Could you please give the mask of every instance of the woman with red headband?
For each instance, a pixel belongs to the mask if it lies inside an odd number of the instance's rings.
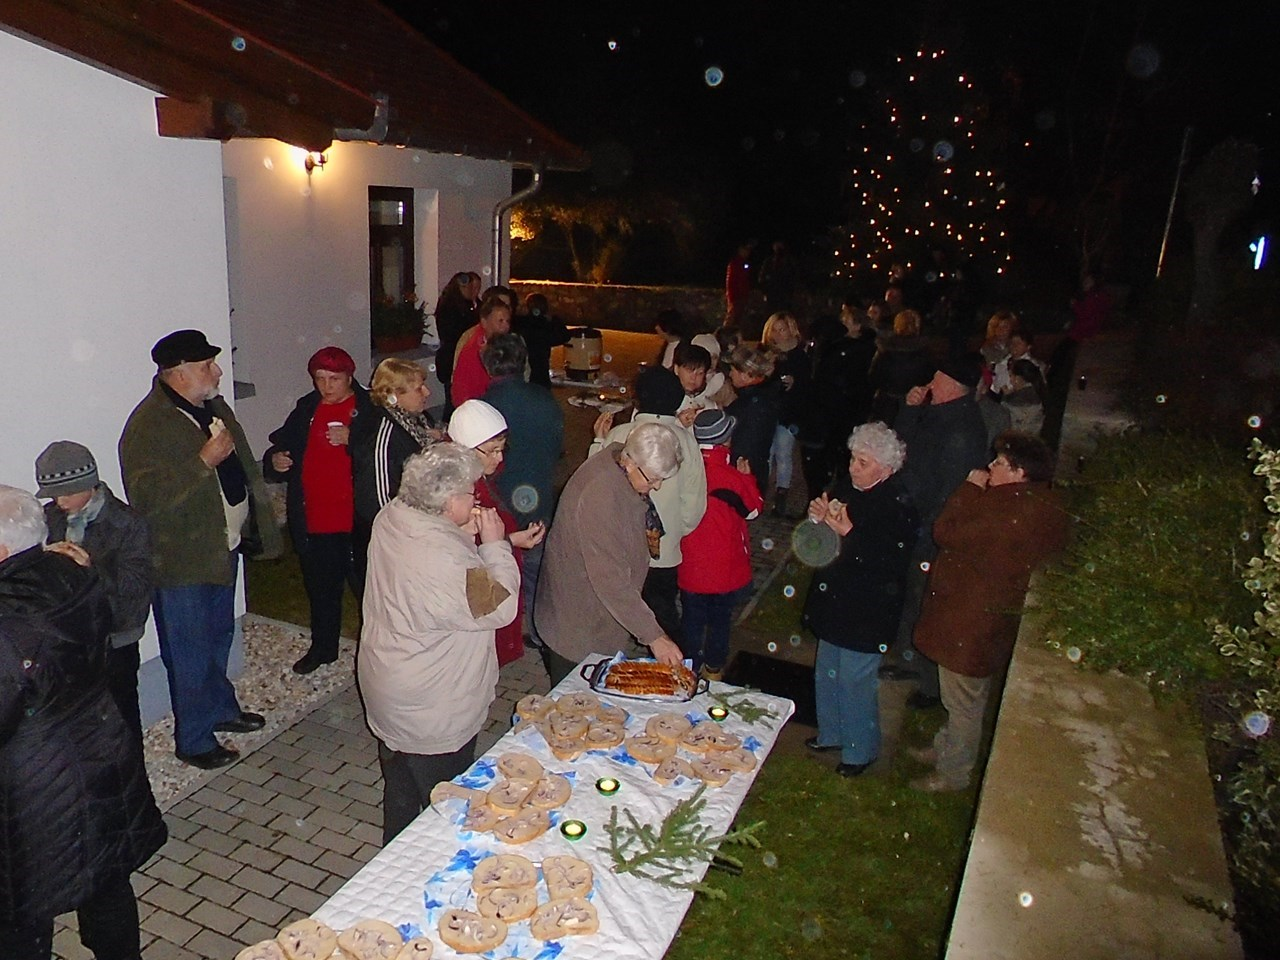
[[[354,380],[355,364],[348,352],[330,345],[314,353],[307,365],[315,389],[301,397],[281,428],[270,434],[271,445],[264,455],[263,472],[268,482],[287,482],[287,523],[301,567],[311,613],[311,644],[307,653],[292,666],[295,674],[307,675],[322,665],[336,661],[341,623],[344,581],[349,582],[358,600],[364,588],[355,575],[364,566],[353,557],[354,496],[351,459],[348,448],[353,419],[375,415],[367,391]]]

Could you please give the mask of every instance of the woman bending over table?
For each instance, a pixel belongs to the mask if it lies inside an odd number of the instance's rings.
[[[477,735],[487,718],[498,675],[494,631],[516,618],[520,575],[498,511],[476,507],[474,489],[484,467],[475,452],[453,443],[440,443],[406,461],[398,495],[379,513],[373,525],[357,676],[370,729],[377,739],[384,784],[384,845],[427,808],[432,787],[463,772],[473,761]]]

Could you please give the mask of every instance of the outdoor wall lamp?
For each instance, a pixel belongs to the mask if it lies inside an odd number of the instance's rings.
[[[307,175],[310,175],[318,168],[322,170],[328,161],[323,152],[310,152],[305,155],[304,165]]]

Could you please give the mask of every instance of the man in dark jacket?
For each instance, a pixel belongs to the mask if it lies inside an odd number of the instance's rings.
[[[65,553],[78,562],[92,566],[101,582],[112,610],[106,662],[108,687],[127,724],[141,745],[142,729],[138,697],[139,641],[144,631],[154,587],[149,534],[144,520],[116,497],[105,483],[100,481],[94,456],[84,445],[61,439],[47,447],[36,460],[37,497],[53,498],[44,508],[50,550]]]
[[[919,688],[908,700],[909,705],[919,708],[933,707],[940,702],[936,665],[910,649],[912,633],[919,613],[929,569],[938,549],[930,532],[949,496],[963,483],[971,470],[982,467],[989,459],[986,426],[973,394],[981,375],[982,361],[976,353],[948,356],[927,386],[911,388],[895,421],[895,430],[908,447],[907,459],[901,476],[919,513],[922,530],[908,570],[905,600],[894,649],[905,661],[907,652],[914,653],[915,672],[919,678]]]
[[[0,485],[0,945],[5,960],[49,960],[55,916],[76,909],[82,942],[100,960],[139,960],[138,913],[129,875],[163,845],[167,833],[147,780],[140,744],[132,737],[106,689],[103,661],[111,611],[95,573],[58,552],[41,549],[46,530],[39,503],[27,492]]]
[[[563,413],[548,387],[522,379],[529,353],[521,336],[509,332],[492,338],[482,353],[482,361],[492,380],[483,398],[502,414],[508,426],[508,438],[503,465],[495,480],[503,499],[510,505],[519,530],[539,521],[549,526],[554,514],[554,487],[555,471],[562,454],[564,431]],[[540,646],[534,623],[533,608],[545,543],[541,540],[537,545],[524,551],[521,588],[528,629],[527,642]]]
[[[161,654],[166,669],[175,720],[175,754],[184,762],[208,770],[236,761],[238,752],[218,742],[216,732],[250,732],[264,727],[262,715],[242,710],[226,672],[235,633],[234,601],[240,554],[278,557],[281,543],[263,481],[244,432],[218,389],[222,371],[214,359],[220,351],[198,330],[178,330],[160,339],[150,351],[158,370],[150,391],[130,415],[120,439],[119,452],[126,494],[151,531],[157,586],[153,601]]]

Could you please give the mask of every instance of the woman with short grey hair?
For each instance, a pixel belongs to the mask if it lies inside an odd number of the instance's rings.
[[[409,506],[426,513],[443,513],[451,496],[469,496],[483,471],[483,465],[475,451],[454,443],[436,444],[425,452],[414,455],[407,460],[402,476],[399,496]]]
[[[865,453],[873,460],[887,468],[891,474],[897,473],[905,463],[907,450],[906,443],[900,439],[896,433],[883,422],[870,422],[854,428],[848,439],[848,448],[851,453],[851,458],[861,452]]]
[[[633,429],[624,444],[612,443],[588,459],[574,474],[565,487],[548,538],[534,612],[538,632],[544,643],[543,655],[553,686],[570,674],[584,657],[593,653],[610,655],[627,646],[631,636],[647,647],[658,661],[675,664],[683,658],[679,647],[661,627],[641,593],[663,534],[662,523],[648,495],[674,474],[681,461],[679,442],[671,427],[651,421]]]
[[[377,739],[384,784],[384,843],[388,842],[429,805],[432,786],[462,773],[474,759],[476,740],[495,695],[498,668],[495,650],[495,630],[516,618],[520,574],[498,512],[477,507],[473,487],[483,468],[475,451],[445,441],[407,460],[398,495],[379,512],[373,524],[357,672],[369,727]]]
[[[47,534],[46,522],[40,504],[28,492],[10,486],[0,485],[0,546],[11,556],[44,542]]]
[[[847,440],[851,455],[847,476],[840,478],[831,493],[823,493],[809,504],[809,519],[832,530],[838,546],[831,561],[814,572],[801,620],[818,639],[814,681],[819,733],[805,742],[813,752],[841,751],[837,774],[848,777],[859,775],[878,758],[880,747],[878,671],[882,656],[895,637],[903,601],[906,571],[919,528],[918,513],[897,473],[905,462],[906,446],[884,423],[874,422],[855,427]]]

